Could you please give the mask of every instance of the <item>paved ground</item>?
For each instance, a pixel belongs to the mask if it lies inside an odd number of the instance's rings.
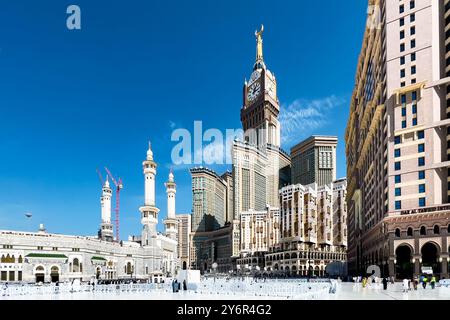
[[[22,299],[29,300],[134,300],[240,300],[244,299],[251,300],[287,299],[287,297],[282,298],[270,297],[263,293],[262,296],[253,296],[241,295],[230,292],[224,295],[214,294],[201,294],[190,291],[181,291],[177,293],[161,290],[156,290],[145,292],[122,292],[118,293],[114,292],[107,293],[97,292],[80,292],[45,295],[40,294],[34,295],[0,296],[0,300]],[[321,295],[320,299],[327,300],[450,300],[450,288],[445,288],[441,287],[433,290],[429,286],[425,290],[420,287],[417,291],[402,292],[402,286],[400,282],[393,285],[389,285],[386,291],[378,288],[368,287],[362,288],[361,284],[347,283],[339,283],[336,294],[327,294]]]
[[[361,284],[347,283],[340,283],[337,291],[335,295],[330,295],[329,300],[450,300],[450,288],[443,288],[443,287],[432,289],[429,285],[425,290],[421,287],[416,291],[403,292],[401,283],[389,284],[387,290],[368,288],[362,288]]]

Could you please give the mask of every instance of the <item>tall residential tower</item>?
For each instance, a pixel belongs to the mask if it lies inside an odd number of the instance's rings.
[[[370,0],[369,4],[372,11],[369,17],[357,66],[355,87],[351,101],[350,114],[346,131],[347,176],[348,182],[347,196],[348,214],[349,271],[354,274],[364,274],[369,265],[378,265],[384,275],[394,276],[400,279],[420,274],[424,267],[432,267],[434,274],[448,277],[448,240],[450,212],[449,198],[450,182],[450,146],[448,142],[450,121],[449,77],[450,35],[450,5],[448,0]]]

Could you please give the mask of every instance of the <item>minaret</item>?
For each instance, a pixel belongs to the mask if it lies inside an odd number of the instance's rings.
[[[143,161],[143,171],[145,179],[145,193],[144,206],[140,207],[139,209],[141,213],[141,222],[143,226],[142,237],[142,246],[151,245],[151,239],[157,236],[156,226],[158,222],[158,217],[159,209],[155,205],[155,183],[156,169],[157,165],[153,159],[153,153],[151,149],[151,145],[149,141],[149,147],[147,153],[147,157],[145,161]]]
[[[102,240],[111,241],[113,240],[113,226],[111,223],[111,204],[112,190],[109,183],[108,175],[104,184],[102,188],[101,205],[101,223],[99,235]]]
[[[176,185],[174,181],[174,176],[171,168],[169,175],[168,181],[165,183],[167,195],[167,217],[164,222],[165,225],[166,235],[173,240],[177,240],[178,226],[178,221],[175,215],[175,205]]]

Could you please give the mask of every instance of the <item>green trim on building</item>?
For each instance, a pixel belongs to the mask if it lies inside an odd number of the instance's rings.
[[[59,254],[41,253],[31,253],[27,255],[24,257],[29,258],[54,258],[65,259],[69,258],[65,255],[63,254]]]
[[[93,260],[107,261],[106,260],[104,257],[94,256],[90,259]]]

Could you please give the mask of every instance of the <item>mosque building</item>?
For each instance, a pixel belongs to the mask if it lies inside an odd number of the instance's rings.
[[[14,231],[0,230],[0,281],[46,282],[67,281],[78,279],[82,281],[88,281],[94,278],[99,279],[137,279],[158,282],[168,276],[174,276],[179,266],[177,248],[178,221],[175,215],[175,202],[176,186],[172,171],[166,184],[167,194],[168,216],[164,222],[165,226],[165,234],[157,233],[158,215],[159,211],[155,203],[155,179],[157,165],[153,157],[150,143],[146,158],[143,164],[143,171],[145,179],[145,190],[144,205],[140,207],[142,230],[141,236],[131,237],[126,241],[113,241],[113,226],[111,222],[111,205],[112,191],[107,178],[102,188],[101,205],[101,222],[98,237],[64,235],[47,232],[42,224],[37,232]]]

